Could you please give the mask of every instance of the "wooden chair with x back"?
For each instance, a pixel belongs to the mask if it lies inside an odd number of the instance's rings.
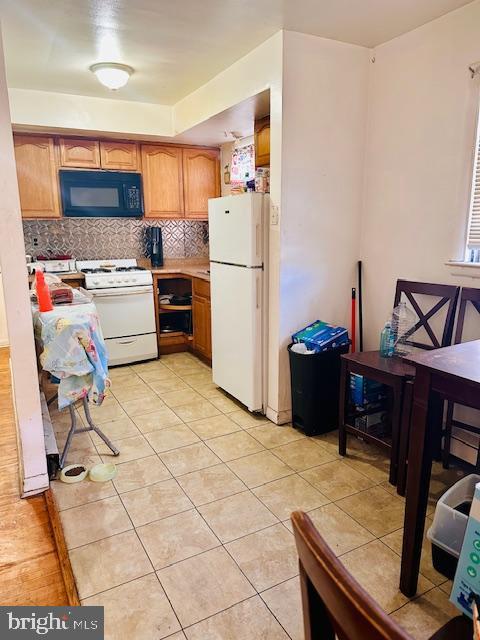
[[[480,289],[463,287],[461,293],[460,298],[458,318],[455,332],[454,343],[458,344],[462,342],[465,324],[467,310],[472,308],[480,315]],[[454,403],[448,401],[447,405],[446,420],[444,433],[443,456],[443,467],[448,469],[451,445],[452,427],[456,427],[475,434],[480,434],[480,427],[472,425],[454,418]],[[477,453],[476,468],[477,472],[480,471],[480,446]]]
[[[411,636],[392,619],[382,609],[353,577],[331,550],[314,526],[307,514],[297,511],[291,516],[299,560],[300,577],[305,640],[355,640],[413,640]],[[463,616],[457,616],[451,620],[432,636],[429,640],[471,640],[473,633],[473,626],[471,621]]]
[[[339,455],[347,455],[347,433],[353,434],[390,452],[390,470],[389,479],[392,484],[397,484],[400,429],[402,424],[402,414],[405,410],[404,401],[406,382],[414,377],[415,369],[396,356],[388,358],[381,357],[378,351],[352,353],[342,356],[342,363],[340,384],[339,431]],[[418,349],[434,349],[451,345],[459,287],[451,285],[433,284],[403,280],[398,280],[394,300],[394,308],[404,299],[418,316],[418,322],[408,331],[406,343]],[[391,392],[390,414],[391,436],[387,438],[377,436],[356,428],[350,419],[355,413],[351,411],[350,394],[350,374],[359,374],[383,384],[390,388]],[[423,310],[416,296],[429,300],[434,299],[428,311]],[[441,326],[439,338],[432,325],[434,317]],[[443,319],[440,314],[446,311]]]

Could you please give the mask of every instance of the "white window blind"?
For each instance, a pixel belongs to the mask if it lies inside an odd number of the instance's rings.
[[[477,132],[474,167],[472,189],[470,211],[469,226],[467,242],[467,249],[476,249],[480,248],[480,123]]]

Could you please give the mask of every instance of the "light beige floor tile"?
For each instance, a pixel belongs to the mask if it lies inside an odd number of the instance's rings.
[[[296,510],[310,511],[329,502],[329,500],[305,480],[299,476],[295,474],[260,486],[253,489],[253,493],[281,520],[289,519],[292,512]]]
[[[181,423],[180,419],[172,410],[167,407],[164,407],[156,411],[143,415],[134,417],[133,420],[139,430],[143,433],[148,433],[170,427]]]
[[[296,471],[303,471],[309,468],[333,461],[336,459],[311,438],[304,438],[278,447],[272,450],[274,454]],[[249,432],[256,431],[254,429]]]
[[[277,524],[234,541],[226,545],[227,550],[257,591],[262,591],[293,577],[298,574],[298,558],[293,535],[281,524]]]
[[[174,408],[203,400],[205,399],[194,390],[190,388],[186,388],[175,391],[171,391],[164,393],[160,394],[162,399],[168,407]]]
[[[260,425],[260,424],[269,423],[268,419],[264,415],[258,414],[254,414],[242,409],[229,413],[229,418],[233,420],[237,424],[243,428],[248,428]]]
[[[67,548],[71,549],[132,529],[132,524],[118,496],[114,496],[69,509],[61,512],[61,520],[66,542]]]
[[[356,493],[373,486],[374,482],[341,461],[336,461],[319,466],[300,473],[300,475],[331,500],[337,500]]]
[[[148,486],[121,494],[122,501],[135,527],[139,527],[150,522],[192,509],[193,505],[174,480],[165,480]]]
[[[117,400],[112,397],[104,400],[102,404],[98,406],[91,404],[89,405],[90,413],[95,424],[100,424],[121,418],[125,418],[126,416],[125,412]],[[81,416],[86,425],[86,420],[84,417],[83,409],[80,409],[80,414]]]
[[[179,373],[180,377],[190,386],[194,388],[202,387],[206,384],[212,383],[212,375],[210,370],[203,370],[201,369],[194,373]]]
[[[443,583],[438,587],[449,597],[450,597],[453,587],[453,581],[451,580],[447,580],[447,581]]]
[[[203,374],[208,370],[201,365],[198,361],[196,362],[191,361],[187,363],[181,362],[176,362],[168,363],[168,367],[179,376],[183,377],[186,376],[190,376],[199,374]]]
[[[131,369],[137,373],[148,371],[158,370],[162,370],[166,369],[164,363],[158,359],[146,361],[131,365]]]
[[[199,438],[189,427],[184,424],[178,424],[178,425],[157,431],[155,431],[145,434],[145,436],[157,453],[164,452],[198,442]]]
[[[158,395],[152,391],[150,395],[132,400],[122,402],[122,406],[126,413],[131,417],[147,414],[162,409],[165,405]]]
[[[101,426],[101,430],[107,437],[113,441],[133,436],[138,436],[140,434],[138,429],[129,417],[125,416],[125,417],[115,420],[103,423]],[[90,435],[94,443],[98,445],[103,441],[93,430]]]
[[[234,433],[214,438],[208,440],[208,446],[224,461],[230,461],[245,456],[265,450],[263,446],[255,439],[232,422],[229,422],[241,430]]]
[[[249,640],[288,640],[288,636],[274,617],[268,610],[258,596],[255,596],[192,626],[185,630],[188,640],[232,640],[236,639]]]
[[[120,402],[130,401],[142,397],[146,397],[151,395],[152,391],[147,384],[138,378],[138,382],[122,384],[112,384],[111,390],[116,399]]]
[[[383,536],[396,530],[403,525],[404,517],[404,504],[402,500],[386,492],[382,487],[377,486],[357,494],[350,496],[338,501],[337,505],[377,537]]]
[[[91,606],[103,606],[105,614],[105,640],[148,640],[165,638],[180,629],[180,625],[166,596],[155,574],[150,574],[89,598],[82,601],[82,605]]]
[[[384,452],[375,446],[352,437],[348,439],[347,456],[344,458],[345,462],[377,483],[385,481],[388,481],[390,464],[390,457]]]
[[[160,454],[161,459],[174,476],[181,476],[181,475],[219,464],[221,461],[205,444],[199,442],[194,444]]]
[[[178,482],[190,499],[196,506],[208,503],[246,490],[246,486],[231,472],[225,464],[222,464],[196,471],[179,477]]]
[[[331,455],[339,459],[343,459],[343,456],[340,456],[338,452],[339,445],[338,444],[339,437],[338,436],[338,430],[334,430],[323,434],[318,434],[312,438],[319,444]]]
[[[285,629],[292,640],[304,640],[304,635],[302,609],[301,594],[299,578],[295,577],[265,591],[260,594],[269,609]]]
[[[119,381],[124,379],[127,380],[131,380],[136,378],[136,373],[131,367],[127,366],[119,366],[110,368],[109,367],[108,376],[112,381]]]
[[[290,426],[282,426],[271,424],[266,424],[253,428],[249,429],[249,434],[258,440],[261,444],[267,448],[272,448],[305,438],[304,434]]]
[[[400,559],[396,554],[379,540],[375,540],[342,556],[341,560],[347,569],[378,603],[386,612],[390,613],[405,604],[409,599],[399,591],[400,567]],[[420,594],[432,588],[433,584],[420,574],[417,593]]]
[[[243,575],[234,562],[223,548],[217,548],[175,564],[158,572],[161,583],[183,627],[188,626],[217,613],[255,594],[254,590]]]
[[[222,412],[218,409],[206,399],[201,398],[201,400],[173,408],[175,412],[184,422],[188,422],[218,415]]]
[[[135,532],[127,531],[70,551],[70,558],[77,588],[81,599],[97,594],[152,572],[153,568]]]
[[[216,547],[220,545],[219,541],[206,524],[197,511],[191,510],[159,520],[138,528],[137,532],[155,569],[160,569]]]
[[[133,436],[134,437],[124,438],[115,442],[115,444],[120,452],[119,456],[114,456],[108,446],[103,442],[97,446],[97,450],[102,458],[103,462],[113,462],[116,464],[120,464],[132,460],[147,457],[153,454],[153,450],[143,435]]]
[[[113,482],[118,492],[121,493],[141,488],[171,478],[171,475],[164,465],[155,454],[148,457],[134,460],[117,465],[117,474]]]
[[[229,462],[228,465],[233,472],[240,477],[243,482],[250,488],[293,474],[293,470],[268,451],[264,451]]]
[[[209,400],[215,407],[224,413],[228,414],[239,410],[239,403],[229,398],[224,396],[225,397],[210,397]]]
[[[168,637],[168,640],[186,640],[186,637],[183,631],[180,631]]]
[[[372,534],[339,508],[336,504],[330,503],[308,513],[314,524],[334,553],[338,556],[342,555],[375,539]],[[292,532],[294,530],[290,521],[286,524]]]
[[[178,485],[175,480],[167,480],[139,489],[122,494],[122,501],[135,527],[136,527],[191,509],[193,505]]]
[[[169,392],[176,391],[189,388],[187,384],[177,376],[173,377],[161,380],[156,380],[149,382],[150,388],[156,393],[161,396],[161,395]]]
[[[166,367],[162,366],[161,368],[152,369],[138,372],[139,375],[143,381],[149,384],[156,382],[170,380],[174,380],[178,379],[175,373]]]
[[[81,482],[72,484],[64,483],[58,480],[51,482],[50,486],[53,492],[59,511],[82,505],[115,495],[115,489],[111,481],[103,483],[92,482],[87,479]]]
[[[206,398],[219,397],[217,398],[225,397],[224,393],[215,383],[211,382],[211,383],[201,385],[196,388],[197,392],[201,394],[201,395]]]
[[[277,522],[277,518],[250,492],[245,492],[198,507],[199,511],[217,536],[223,543],[231,541],[240,537],[267,527]]]
[[[82,450],[69,449],[65,462],[65,466],[72,464],[81,464],[89,469],[93,466],[102,462],[102,461],[99,455],[95,454]]]
[[[423,539],[421,560],[420,565],[420,572],[434,584],[436,585],[440,585],[446,581],[446,577],[434,569],[432,562],[431,542],[426,538],[426,533],[432,522],[431,518],[427,518],[425,524],[425,530]],[[403,539],[403,527],[381,538],[382,542],[383,542],[399,555],[401,556]]]
[[[204,440],[217,437],[228,434],[242,431],[240,427],[232,421],[225,415],[219,415],[190,422],[189,421],[189,426],[198,436]]]
[[[92,432],[75,433],[70,443],[69,452],[70,457],[73,453],[85,456],[86,455],[96,455],[97,451],[93,441],[90,435]],[[68,431],[64,431],[56,433],[55,437],[60,454],[63,450],[68,436]],[[81,428],[81,425],[77,425]]]
[[[435,632],[449,621],[453,617],[460,613],[449,600],[447,595],[439,588],[435,588],[403,606],[392,614],[392,618],[402,626],[411,636],[417,640],[428,640]]]

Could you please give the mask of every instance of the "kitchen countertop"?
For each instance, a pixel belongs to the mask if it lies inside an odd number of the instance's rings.
[[[139,259],[138,264],[150,270],[154,274],[179,274],[194,277],[208,281],[210,281],[210,274],[205,272],[210,268],[208,260],[202,259],[196,259],[166,259],[163,266],[156,268],[151,266],[149,259]]]
[[[210,281],[210,276],[206,271],[210,269],[208,260],[192,258],[190,259],[165,259],[163,266],[158,268],[151,267],[149,258],[138,259],[138,265],[147,268],[154,274],[179,274]],[[84,274],[80,272],[73,272],[71,273],[60,273],[52,274],[59,277],[62,281],[75,280],[84,280]],[[35,279],[32,274],[29,278],[29,283]]]

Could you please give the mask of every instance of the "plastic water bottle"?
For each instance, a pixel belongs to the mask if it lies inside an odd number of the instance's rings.
[[[385,357],[392,357],[394,349],[393,337],[391,324],[388,320],[385,325],[381,333],[380,340],[380,356]]]
[[[391,326],[394,344],[394,351],[395,355],[404,356],[411,352],[412,347],[406,343],[409,337],[408,333],[414,326],[416,322],[416,315],[407,306],[405,302],[401,302],[393,309]]]

